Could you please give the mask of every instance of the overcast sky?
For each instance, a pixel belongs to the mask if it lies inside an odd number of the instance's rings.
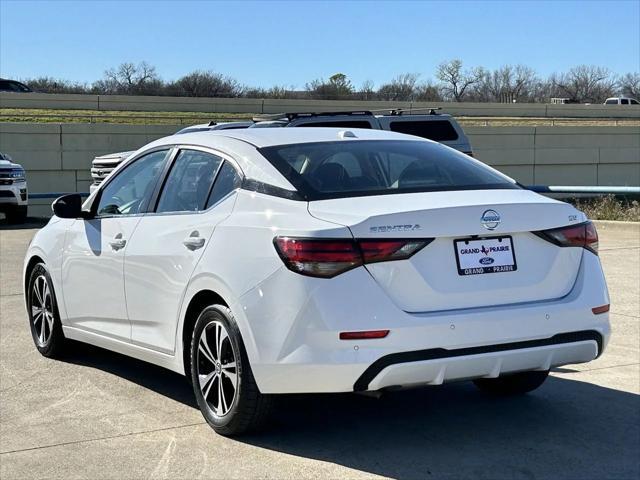
[[[433,78],[436,65],[444,60],[460,57],[465,64],[495,68],[505,64],[525,63],[544,75],[580,64],[596,64],[620,73],[640,70],[640,0],[618,1],[544,1],[354,2],[275,2],[81,1],[73,2],[52,0],[39,2],[0,0],[0,75],[6,79],[45,76],[88,82],[101,78],[105,69],[126,61],[137,62],[144,60],[155,66],[163,79],[173,79],[196,69],[221,71],[251,86],[283,85],[303,88],[306,81],[343,71],[357,85],[368,79],[379,85],[402,72],[420,73],[422,81]]]

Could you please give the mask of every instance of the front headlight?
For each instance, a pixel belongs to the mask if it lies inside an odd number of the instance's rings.
[[[11,171],[11,178],[15,180],[23,180],[26,178],[24,169],[16,169]]]

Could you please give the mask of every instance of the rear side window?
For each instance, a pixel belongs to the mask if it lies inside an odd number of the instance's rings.
[[[161,193],[156,212],[172,212],[195,211],[204,210],[213,180],[223,160],[219,157],[208,153],[192,150],[181,150],[174,162]]]
[[[421,141],[410,141],[365,140],[312,143],[267,147],[259,150],[296,188],[306,200],[314,200],[355,196],[433,191],[485,189],[518,189],[517,185],[488,167],[464,154],[439,144]]]
[[[390,123],[390,130],[395,132],[413,135],[428,139],[435,141],[452,141],[458,139],[458,135],[454,127],[447,121],[395,121]]]
[[[608,99],[610,100],[606,100],[605,104],[618,104],[618,100],[616,99]]]
[[[315,122],[302,123],[294,125],[297,127],[323,127],[346,128],[353,128],[372,129],[372,126],[370,122],[361,120],[357,121],[353,120],[345,120],[343,121],[337,121]]]
[[[217,203],[230,193],[241,186],[241,178],[234,167],[227,161],[225,161],[220,170],[217,176],[212,190],[205,208],[209,208]]]

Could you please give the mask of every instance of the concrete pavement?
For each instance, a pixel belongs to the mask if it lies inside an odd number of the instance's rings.
[[[291,396],[281,399],[277,415],[269,431],[233,440],[218,436],[203,422],[185,378],[157,367],[89,346],[74,344],[73,352],[61,362],[42,358],[33,346],[22,302],[20,276],[23,254],[35,229],[0,229],[0,476],[3,480],[30,478],[374,478],[495,478],[637,479],[640,475],[640,329],[640,226],[600,223],[601,255],[611,292],[613,336],[607,352],[595,362],[556,369],[547,383],[533,394],[513,399],[494,399],[481,394],[469,382],[385,395],[381,400],[352,395]]]

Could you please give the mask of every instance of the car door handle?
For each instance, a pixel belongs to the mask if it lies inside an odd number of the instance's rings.
[[[203,247],[205,243],[205,239],[199,236],[199,232],[194,230],[183,242],[186,248],[193,251]]]
[[[119,233],[109,243],[113,250],[116,251],[121,249],[125,247],[126,243],[126,240],[122,238],[122,234],[120,233]]]

